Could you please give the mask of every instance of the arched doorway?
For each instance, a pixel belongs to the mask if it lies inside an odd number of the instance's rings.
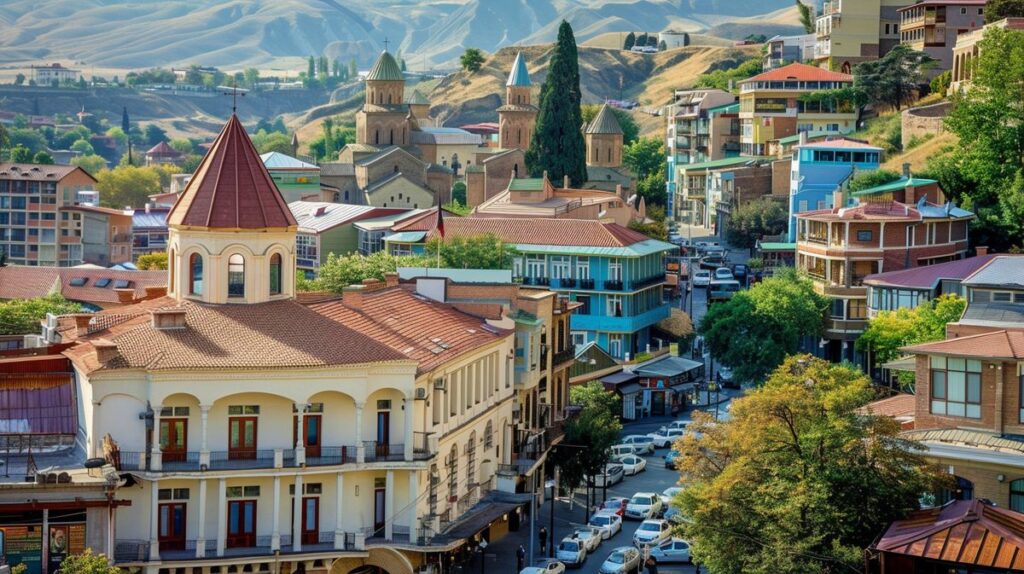
[[[974,486],[972,481],[959,476],[954,476],[954,484],[950,487],[941,489],[936,496],[936,505],[940,506],[952,500],[972,500],[974,497]]]

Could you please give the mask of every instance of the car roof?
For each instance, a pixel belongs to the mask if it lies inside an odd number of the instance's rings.
[[[657,493],[649,492],[637,492],[635,493],[634,493],[633,497],[640,496],[653,496]]]
[[[666,522],[665,520],[661,519],[646,519],[640,524],[647,523],[662,524]]]

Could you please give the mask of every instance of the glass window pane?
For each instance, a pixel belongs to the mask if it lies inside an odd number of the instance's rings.
[[[966,407],[966,416],[972,418],[981,418],[980,405],[976,404],[967,404]]]
[[[931,404],[931,413],[936,414],[942,415],[946,414],[946,402],[939,400],[933,400]]]
[[[974,403],[981,403],[981,375],[976,373],[967,374],[967,402]]]
[[[933,374],[932,397],[943,399],[946,398],[946,373],[943,371],[934,371]]]
[[[951,416],[958,416],[962,417],[966,414],[965,410],[965,406],[963,403],[949,402],[947,405],[947,414]]]
[[[967,360],[967,372],[980,373],[981,371],[981,361],[979,360],[969,359],[971,360]]]
[[[951,357],[947,359],[948,366],[948,370],[965,371],[966,361],[962,358],[955,358]]]
[[[947,371],[948,381],[947,388],[948,394],[949,401],[964,402],[966,397],[965,380],[965,373],[954,371]]]
[[[946,369],[946,358],[941,356],[930,356],[930,366],[934,369]]]

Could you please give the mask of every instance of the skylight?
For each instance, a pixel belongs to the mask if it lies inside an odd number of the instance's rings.
[[[98,280],[97,280],[95,284],[96,287],[100,288],[104,288],[108,286],[109,286],[112,281],[110,278],[102,278]]]
[[[117,280],[114,285],[115,290],[116,289],[122,289],[129,288],[131,285],[131,281],[127,280]]]
[[[75,277],[70,280],[69,285],[72,286],[79,287],[83,286],[88,282],[88,278],[84,277]]]

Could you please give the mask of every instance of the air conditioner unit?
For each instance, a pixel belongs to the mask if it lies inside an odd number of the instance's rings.
[[[422,400],[426,399],[427,395],[427,389],[420,387],[415,389],[415,399]]]
[[[446,389],[446,382],[444,378],[438,378],[434,380],[434,387],[435,389],[444,390]]]

